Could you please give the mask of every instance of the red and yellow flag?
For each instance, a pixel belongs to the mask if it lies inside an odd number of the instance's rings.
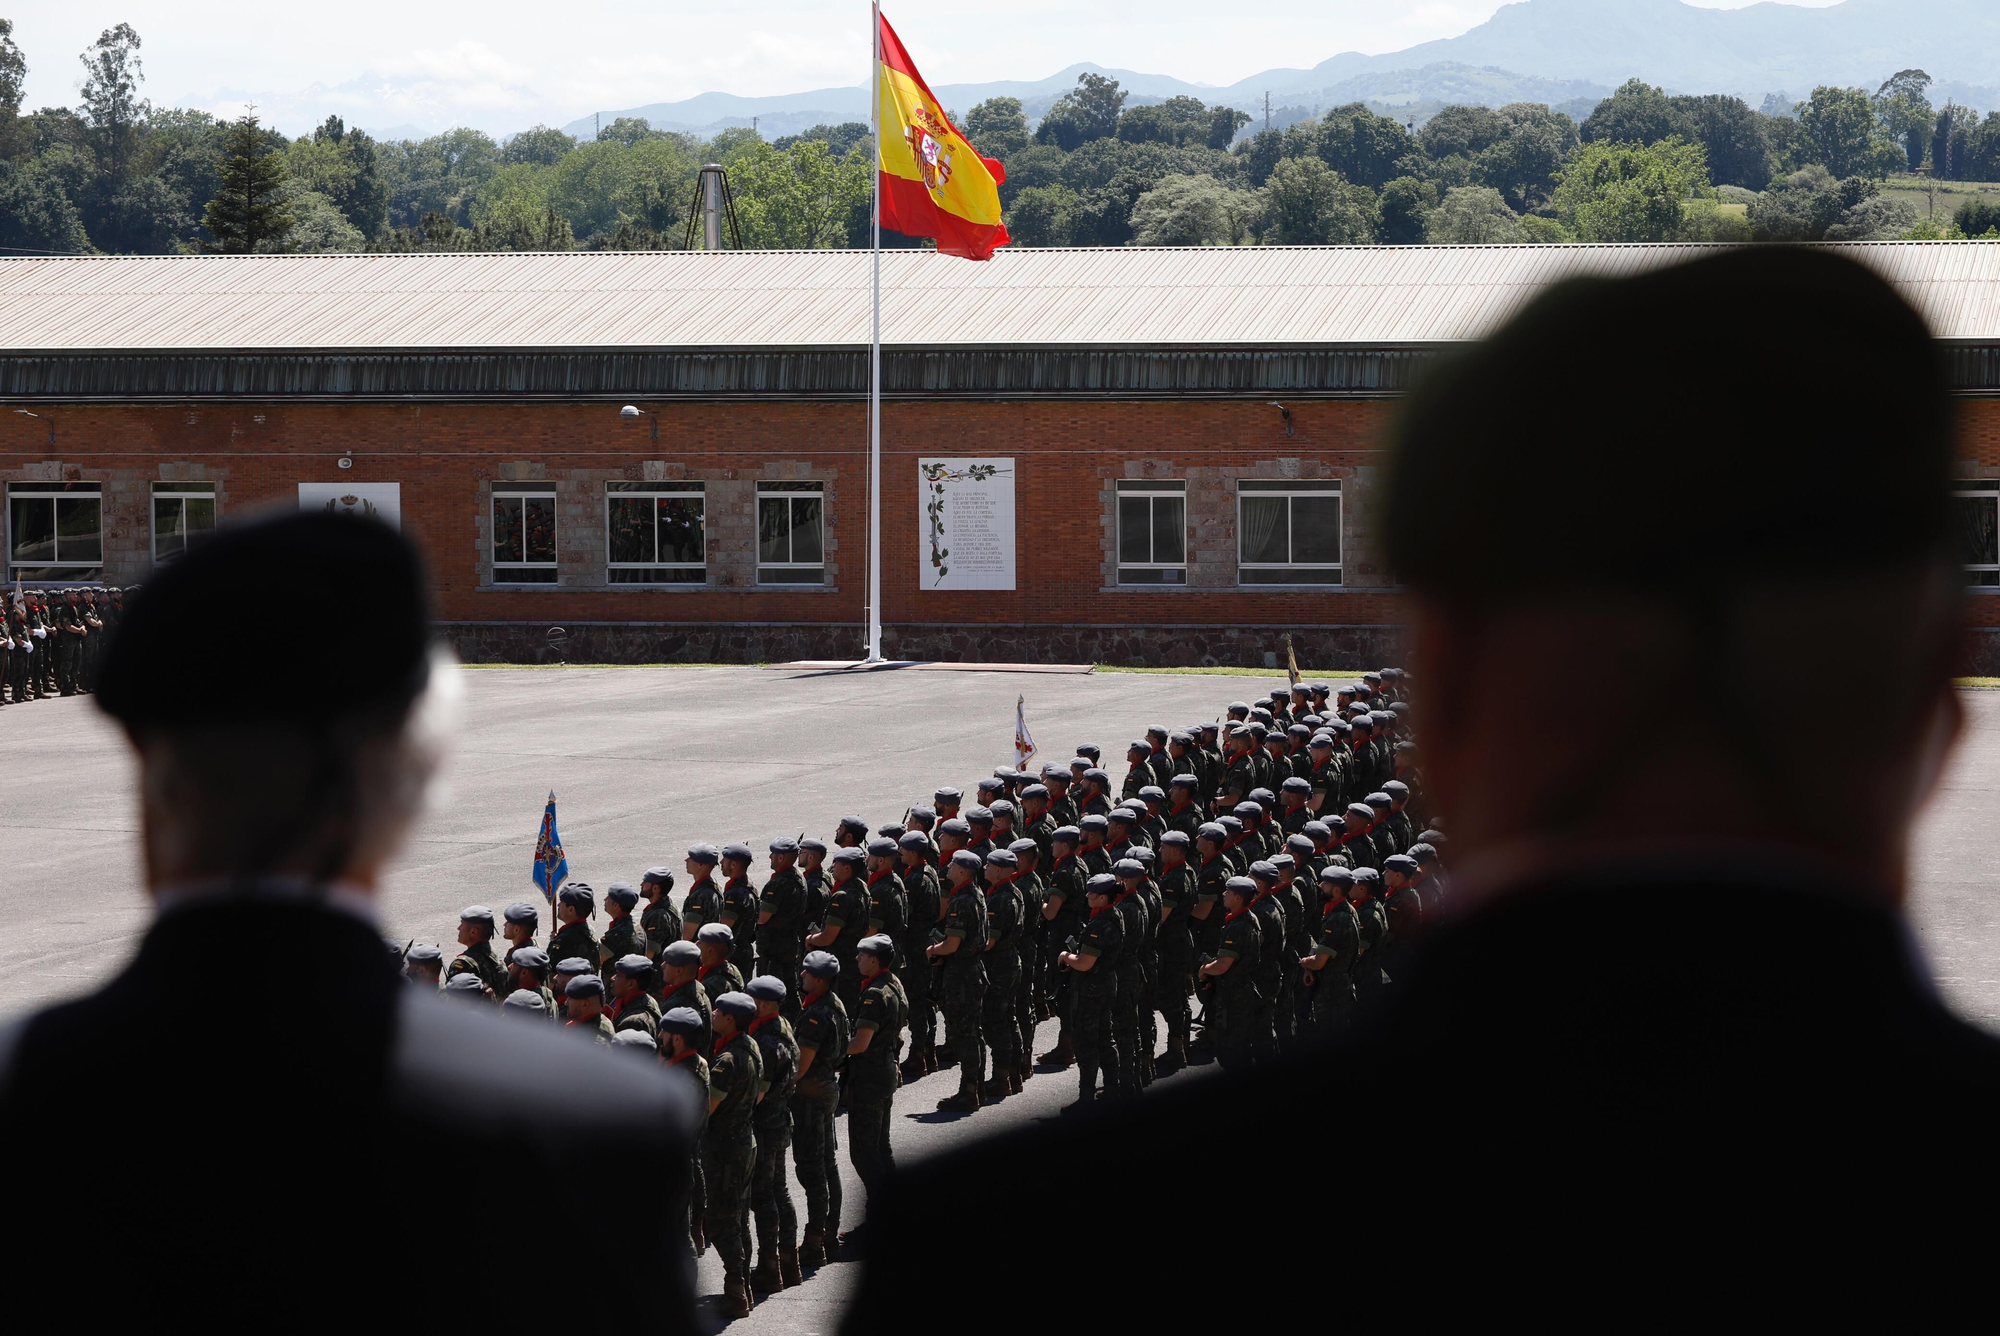
[[[879,143],[878,180],[881,225],[906,235],[935,238],[938,252],[975,260],[989,259],[994,249],[1011,241],[1003,222],[998,187],[1005,174],[1000,161],[982,157],[949,121],[888,22],[878,14],[879,52],[877,79]]]

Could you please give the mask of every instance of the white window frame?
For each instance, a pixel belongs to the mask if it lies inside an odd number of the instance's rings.
[[[190,501],[207,501],[212,505],[211,524],[202,533],[203,537],[212,535],[221,518],[216,484],[212,482],[156,481],[151,484],[150,502],[148,510],[153,564],[159,566],[170,563],[191,548],[196,540],[186,521],[186,503]],[[180,552],[162,556],[160,550],[159,504],[163,500],[180,502]]]
[[[496,481],[491,486],[488,502],[489,527],[498,525],[497,504],[505,499],[546,500],[550,505],[552,522],[556,525],[554,540],[557,560],[504,562],[497,559],[498,538],[497,527],[488,536],[488,553],[492,584],[528,587],[551,587],[559,584],[560,525],[556,482],[542,480]],[[548,578],[540,579],[519,578],[519,573],[548,572]],[[523,558],[528,553],[526,529],[521,533]],[[526,523],[524,506],[522,524]]]
[[[1187,485],[1185,480],[1161,479],[1121,479],[1116,481],[1114,500],[1113,535],[1118,584],[1144,588],[1163,588],[1184,587],[1187,583]],[[1153,550],[1153,509],[1158,499],[1178,500],[1181,510],[1181,559],[1177,562],[1149,561],[1128,563],[1124,558],[1124,503],[1128,498],[1148,500],[1147,544],[1149,557],[1158,557]],[[1128,578],[1128,573],[1156,572],[1160,578]]]
[[[102,482],[27,482],[9,482],[6,487],[7,581],[101,581],[104,564],[104,526]],[[14,513],[16,500],[46,499],[50,507],[51,529],[56,530],[59,524],[55,511],[61,500],[79,500],[87,498],[97,502],[97,559],[62,561],[61,537],[59,531],[54,534],[55,549],[47,563],[15,561]],[[30,576],[21,573],[32,570],[46,573]]]
[[[765,587],[791,585],[805,587],[821,587],[825,585],[826,503],[826,487],[824,481],[805,479],[792,480],[760,480],[756,490],[754,514],[757,528],[757,585]],[[792,500],[814,497],[820,502],[819,522],[821,554],[817,562],[776,561],[768,562],[763,559],[762,530],[763,505],[766,501],[784,499],[787,504],[787,552],[791,550],[792,535],[796,530],[796,514],[791,505]]]
[[[1238,585],[1263,588],[1289,585],[1324,588],[1343,584],[1343,560],[1331,562],[1252,562],[1242,559],[1245,549],[1244,500],[1280,497],[1286,499],[1287,556],[1296,551],[1293,501],[1298,498],[1335,498],[1338,517],[1335,532],[1336,552],[1344,559],[1344,526],[1346,513],[1340,480],[1290,480],[1238,479],[1236,486]],[[1245,578],[1246,572],[1270,572],[1295,578]]]
[[[605,536],[606,584],[620,587],[653,588],[671,588],[705,585],[708,581],[705,480],[637,482],[610,480],[605,485],[603,519]],[[659,556],[657,503],[662,500],[697,501],[701,509],[703,561],[697,562],[678,562],[658,560],[647,562],[615,562],[610,559],[612,548],[611,516],[613,498],[647,500],[655,504],[651,531],[655,558]],[[638,579],[618,580],[613,578],[612,571],[692,571],[699,578],[680,580]]]
[[[1953,489],[1954,499],[1984,499],[1995,509],[1996,528],[2000,528],[2000,478],[1988,479],[1961,479],[1955,483]],[[1992,589],[2000,586],[2000,562],[1963,565],[1968,585],[1976,589]]]

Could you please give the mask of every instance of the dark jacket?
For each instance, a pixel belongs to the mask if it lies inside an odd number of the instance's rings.
[[[1342,1156],[1338,1178],[1321,1185],[1291,1174],[1196,1181],[1176,1171],[1120,1179],[1116,1221],[1182,1220],[1210,1208],[1211,1221],[1254,1221],[1257,1241],[1315,1239],[1328,1260],[1377,1246],[1417,1247],[1436,1286],[1347,1286],[1339,1306],[1341,1321],[1586,1317],[1610,1301],[1689,1316],[1910,1300],[1898,1270],[1855,1265],[1854,1240],[1926,1250],[1924,1305],[1976,1298],[1988,1268],[1958,1255],[1984,1246],[1985,1228],[1961,1230],[1969,1205],[1990,1200],[1997,1181],[1993,1128],[2000,1125],[2000,1042],[1947,1013],[1915,959],[1899,917],[1861,898],[1779,872],[1753,879],[1713,862],[1676,873],[1646,866],[1519,889],[1432,933],[1384,998],[1382,1013],[1340,1044],[1234,1078],[1207,1076],[924,1160],[902,1171],[871,1216],[869,1263],[850,1311],[848,1332],[918,1331],[958,1293],[949,1270],[914,1263],[941,1233],[974,1256],[1037,1235],[1050,1204],[1032,1194],[990,1196],[941,1216],[939,1184],[987,1181],[1027,1161],[1051,1184],[1091,1184],[1110,1141],[1126,1163],[1175,1165],[1192,1127],[1253,1140],[1262,1128],[1320,1128],[1329,1146],[1365,1133],[1383,1153]],[[1125,1283],[1037,1313],[1037,1331],[1191,1330],[1224,1316],[1241,1292],[1184,1284],[1184,1259],[1143,1228],[1117,1229],[1091,1234],[1091,1267]],[[1366,1226],[1345,1241],[1322,1234],[1330,1206],[1366,1202]]]
[[[497,1246],[486,1179],[546,1187],[615,1160],[647,1165],[649,1202],[681,1193],[698,1101],[690,1083],[646,1061],[573,1042],[546,1025],[523,1025],[404,983],[377,930],[362,918],[310,898],[211,897],[163,912],[124,971],[99,991],[0,1028],[0,1134],[61,1170],[61,1186],[11,1214],[8,1261],[71,1309],[86,1293],[93,1325],[130,1305],[143,1325],[247,1330],[309,1295],[314,1324],[373,1327],[434,1305],[440,1278],[491,1275]],[[625,1262],[593,1280],[619,1293],[618,1310],[649,1331],[693,1331],[692,1265],[666,1211],[635,1212]],[[101,1283],[108,1258],[117,1258],[118,1285]],[[215,1267],[226,1250],[229,1283],[217,1284]]]

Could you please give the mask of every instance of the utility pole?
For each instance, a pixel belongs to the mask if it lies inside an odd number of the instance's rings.
[[[760,117],[753,115],[753,133],[760,133],[759,129],[758,129]]]
[[[1268,132],[1271,128],[1271,121],[1272,115],[1270,95],[1268,89],[1264,95],[1264,112],[1265,128]]]
[[[601,122],[601,112],[594,114],[594,138],[601,138],[601,133],[602,129]]]

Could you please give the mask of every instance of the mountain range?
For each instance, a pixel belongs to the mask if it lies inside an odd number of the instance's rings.
[[[1984,112],[2000,105],[2000,0],[1849,0],[1822,9],[1765,2],[1732,11],[1703,8],[1673,0],[1520,0],[1464,34],[1378,55],[1343,52],[1308,69],[1273,68],[1220,88],[1153,73],[1075,64],[1043,79],[940,85],[934,90],[946,107],[961,110],[992,96],[1018,96],[1033,121],[1085,71],[1113,76],[1139,105],[1182,94],[1241,108],[1260,118],[1266,104],[1294,108],[1366,101],[1377,108],[1456,101],[1498,105],[1519,100],[1587,106],[1630,77],[1640,77],[1674,92],[1735,94],[1758,106],[1773,91],[1803,99],[1816,84],[1874,87],[1901,68],[1922,67],[1937,80],[1937,101],[1950,97]],[[620,116],[643,117],[657,128],[713,133],[726,126],[751,125],[772,137],[818,124],[867,119],[864,85],[765,97],[741,97],[722,92],[585,116],[562,128],[583,137]]]

